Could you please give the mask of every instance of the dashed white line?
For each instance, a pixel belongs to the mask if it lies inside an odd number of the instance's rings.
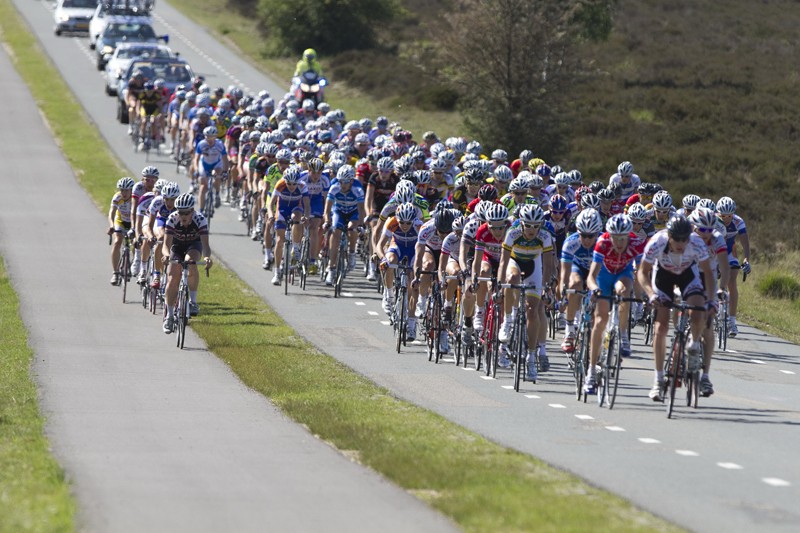
[[[577,414],[574,416],[580,420],[594,420],[594,417],[590,416],[592,415],[581,414]]]
[[[791,482],[778,478],[762,478],[762,482],[774,487],[786,487],[791,486]]]
[[[380,321],[381,324],[387,326],[391,325],[390,324],[390,321],[386,320],[382,320],[384,321]]]
[[[562,404],[552,403],[551,404],[547,404],[551,407],[557,409],[562,409],[566,408],[566,406]]]
[[[765,362],[760,360],[754,359],[750,359],[750,362],[757,364],[763,365],[768,364]]]
[[[786,374],[791,375],[795,375],[795,372],[787,370],[780,370],[780,372]]]
[[[735,470],[739,470],[744,468],[742,466],[735,463],[725,462],[718,462],[717,465],[718,466],[724,469]]]
[[[605,426],[605,430],[606,429],[613,432],[624,432],[627,431],[623,428],[619,426]]]
[[[347,292],[342,292],[341,295],[345,297],[353,297],[353,293]]]
[[[364,302],[354,302],[356,306],[364,306],[367,304]]]
[[[379,313],[374,311],[368,311],[368,314],[372,316],[379,316]]]
[[[482,374],[481,379],[488,380],[494,380],[494,378],[490,376],[483,375]]]
[[[461,367],[462,370],[467,371],[475,371],[475,369],[471,367]]]
[[[646,444],[660,444],[661,441],[658,440],[653,438],[638,438],[639,441]]]
[[[503,385],[502,388],[508,390],[513,390],[514,388],[514,386],[512,385]]]
[[[540,399],[541,397],[537,395],[529,394],[531,395],[525,395],[526,398],[533,399]]]
[[[699,453],[691,450],[675,450],[675,453],[682,456],[691,457],[695,457],[699,456]]]

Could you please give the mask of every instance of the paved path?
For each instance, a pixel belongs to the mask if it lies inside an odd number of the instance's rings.
[[[47,432],[58,460],[64,466],[78,498],[80,528],[95,532],[215,531],[450,531],[455,529],[446,519],[370,470],[353,463],[288,419],[261,395],[246,388],[219,359],[207,351],[191,331],[186,343],[194,349],[176,350],[173,337],[159,332],[158,321],[135,303],[121,304],[120,289],[109,286],[110,269],[104,219],[74,179],[72,171],[53,141],[24,83],[13,69],[5,51],[0,51],[0,91],[9,103],[4,118],[15,127],[0,129],[0,157],[6,194],[0,195],[0,248],[21,303],[21,312],[35,356],[34,373],[41,392],[41,407],[47,419]]]

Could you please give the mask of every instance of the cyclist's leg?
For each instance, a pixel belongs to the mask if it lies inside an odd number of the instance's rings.
[[[198,197],[199,205],[198,209],[201,213],[205,208],[206,192],[208,185],[209,178],[208,175],[209,168],[201,160],[199,165],[198,172],[198,176],[199,188]]]
[[[197,294],[200,278],[196,262],[200,259],[202,251],[202,244],[198,242],[189,248],[186,254],[187,259],[195,262],[194,264],[189,265],[189,271],[188,282],[190,294],[190,299],[192,304],[197,305]]]
[[[283,215],[279,213],[276,221],[275,222],[275,247],[274,251],[276,268],[275,271],[275,276],[277,277],[281,267],[283,255],[284,242],[286,238],[286,230],[287,224]]]

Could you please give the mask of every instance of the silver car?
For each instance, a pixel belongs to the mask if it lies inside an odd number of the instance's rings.
[[[163,59],[176,58],[177,56],[168,46],[152,43],[139,43],[136,42],[132,43],[120,43],[111,55],[106,64],[104,73],[105,83],[105,91],[107,95],[112,96],[117,94],[119,81],[126,73],[131,62],[135,59],[147,59],[154,58]]]

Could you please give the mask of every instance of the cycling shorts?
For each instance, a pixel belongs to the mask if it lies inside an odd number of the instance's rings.
[[[413,265],[415,258],[415,246],[400,246],[393,242],[388,249],[386,253],[390,253],[394,254],[397,258],[398,263],[400,263],[404,257],[408,259],[408,265]],[[387,260],[384,258],[384,263]]]
[[[140,108],[140,117],[154,116],[155,117],[160,115],[161,111],[160,106],[156,104],[156,105],[143,104]]]
[[[526,289],[526,293],[528,297],[534,296],[541,297],[542,285],[542,273],[541,268],[536,270],[534,261],[517,261],[513,258],[509,258],[509,266],[514,266],[520,271],[522,280],[521,278],[520,284],[525,285],[532,285],[535,289]]]
[[[201,255],[203,250],[202,242],[198,240],[197,241],[181,242],[175,242],[174,240],[170,250],[170,260],[183,261],[188,253],[192,250],[197,250]]]
[[[608,271],[604,265],[602,265],[597,276],[597,283],[603,296],[612,296],[614,292],[614,287],[617,281],[627,278],[628,279],[633,280],[634,276],[633,266],[632,263],[626,266],[620,273],[613,274]]]
[[[155,227],[161,228],[165,227],[167,219],[161,217],[157,217],[155,223]]]
[[[121,221],[123,222],[115,221],[114,227],[114,231],[117,232],[126,232],[131,229],[131,223],[129,222]]]
[[[222,158],[213,163],[207,163],[201,159],[200,162],[201,163],[199,171],[199,175],[204,178],[210,175],[213,170],[222,168]]]
[[[676,274],[661,268],[656,264],[653,270],[652,279],[652,284],[655,291],[659,298],[667,298],[672,302],[674,298],[674,288],[678,287],[684,301],[690,297],[696,295],[704,296],[704,289],[697,264],[694,263],[680,274]]]
[[[359,215],[357,210],[348,213],[344,213],[334,210],[332,214],[332,228],[335,229],[345,230],[348,223],[351,222],[358,222]]]
[[[441,253],[441,250],[435,250],[426,245],[425,248],[425,252],[429,254],[433,257],[434,263],[434,270],[438,270]]]
[[[275,223],[275,230],[284,230],[288,228],[287,219],[291,218],[293,213],[297,212],[302,214],[304,208],[297,206],[292,208],[286,209],[280,209]]]
[[[310,197],[310,213],[312,218],[322,218],[324,211],[325,198],[320,195]]]
[[[728,255],[728,259],[730,268],[735,270],[741,268],[740,265],[738,258],[731,252],[729,252]]]
[[[584,268],[577,264],[573,262],[571,268],[571,272],[579,274],[581,278],[585,281],[588,277],[589,271],[588,269]]]

